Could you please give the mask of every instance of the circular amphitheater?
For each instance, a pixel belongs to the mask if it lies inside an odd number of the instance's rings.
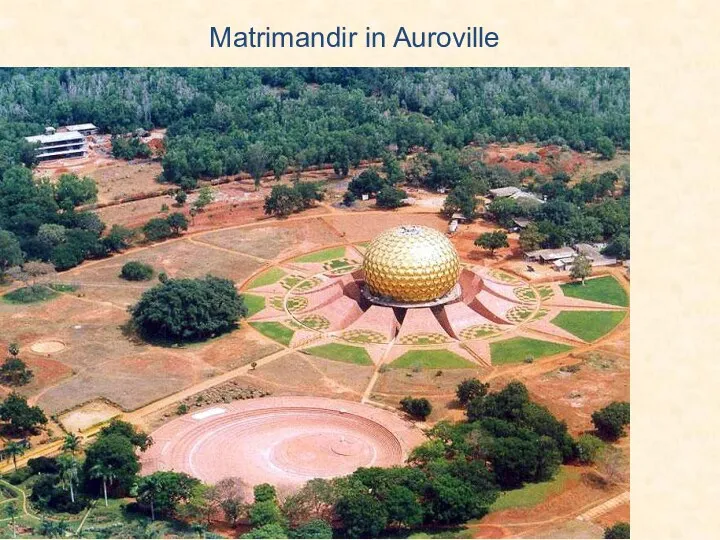
[[[155,443],[141,457],[143,475],[159,470],[172,470],[185,472],[211,484],[230,476],[239,477],[249,486],[267,482],[280,487],[296,488],[312,478],[328,478],[350,474],[359,467],[374,466],[388,467],[402,463],[411,449],[423,440],[423,432],[391,412],[354,402],[314,397],[270,397],[231,403],[209,408],[175,419],[151,434]]]

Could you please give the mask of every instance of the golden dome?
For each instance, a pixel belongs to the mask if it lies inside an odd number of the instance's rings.
[[[405,303],[428,302],[439,298],[451,291],[457,281],[459,273],[459,258],[453,245],[442,233],[424,226],[409,225],[393,228],[377,236],[369,245],[365,254],[363,265],[367,287],[373,295]]]

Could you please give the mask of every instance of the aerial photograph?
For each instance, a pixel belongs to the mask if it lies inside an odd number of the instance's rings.
[[[0,68],[0,538],[630,538],[630,69],[624,68]]]

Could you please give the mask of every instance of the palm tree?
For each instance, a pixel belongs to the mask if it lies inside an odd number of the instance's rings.
[[[74,456],[76,451],[80,450],[81,444],[81,440],[79,436],[73,433],[68,433],[65,437],[63,443],[62,451],[70,452]]]
[[[18,442],[14,441],[10,441],[5,445],[4,450],[5,454],[11,457],[14,465],[15,471],[17,471],[17,457],[24,455],[26,450],[24,445]]]
[[[7,516],[11,519],[11,526],[13,538],[16,538],[15,519],[18,514],[18,509],[16,503],[11,501],[5,505],[4,511]]]
[[[90,468],[89,474],[93,478],[102,478],[105,504],[106,508],[108,504],[107,485],[112,483],[116,478],[116,475],[111,465],[99,463]]]
[[[63,454],[56,459],[60,470],[60,476],[63,487],[68,486],[71,494],[71,501],[75,503],[74,488],[74,482],[78,480],[78,469],[79,469],[77,460],[71,455]]]

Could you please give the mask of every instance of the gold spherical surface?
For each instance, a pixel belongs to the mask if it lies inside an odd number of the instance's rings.
[[[366,251],[363,265],[366,283],[372,294],[399,302],[415,303],[432,301],[448,293],[456,284],[459,273],[459,259],[453,244],[441,233],[425,226],[409,225],[393,228],[377,236],[369,245]]]

